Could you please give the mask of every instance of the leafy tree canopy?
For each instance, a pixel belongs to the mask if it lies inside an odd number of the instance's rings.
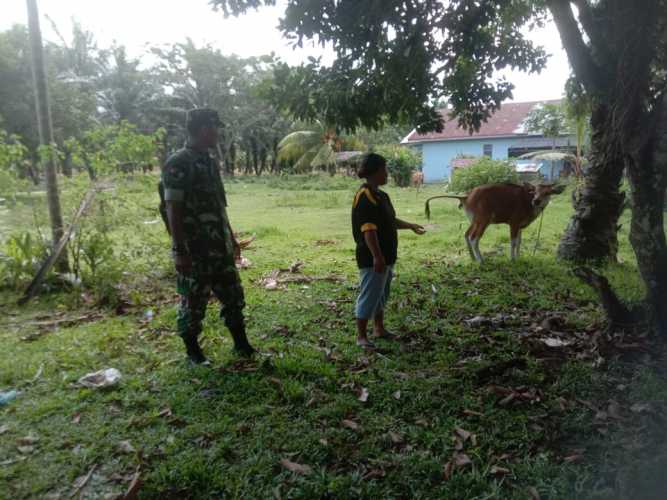
[[[393,123],[417,122],[421,131],[442,129],[442,120],[434,103],[445,96],[462,126],[475,131],[512,93],[513,85],[496,74],[508,67],[535,73],[545,66],[547,58],[543,48],[534,46],[526,37],[524,27],[542,23],[544,19],[543,2],[504,0],[486,2],[423,0],[340,0],[290,0],[280,25],[286,37],[296,45],[301,45],[305,39],[315,39],[322,45],[331,44],[336,54],[335,62],[329,68],[316,58],[294,69],[282,64],[277,68],[273,96],[276,102],[283,104],[299,119],[313,120],[324,115],[325,121],[347,130],[363,127],[379,129],[386,118]],[[275,4],[274,0],[211,0],[211,4],[228,15],[237,15],[251,8]]]

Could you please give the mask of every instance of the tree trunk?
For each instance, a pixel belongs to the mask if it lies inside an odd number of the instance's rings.
[[[627,168],[631,189],[631,196],[633,209],[630,233],[630,241],[637,259],[639,270],[646,287],[646,297],[655,327],[662,335],[667,335],[667,245],[664,228],[664,201],[667,184],[667,99],[663,99],[662,109],[658,116],[657,125],[654,129],[653,138],[636,154],[628,157]]]
[[[259,175],[266,170],[267,160],[268,153],[266,148],[263,145],[260,150],[260,170],[258,174]]]
[[[237,158],[236,144],[233,141],[230,145],[229,152],[229,168],[228,173],[230,176],[234,176],[236,166]]]
[[[245,174],[249,176],[252,172],[251,161],[251,147],[247,144],[246,143],[245,156]]]
[[[87,154],[87,153],[83,152],[82,154],[82,158],[87,172],[91,181],[95,181],[96,179],[96,173],[91,163]]]
[[[220,141],[216,141],[216,153],[217,153],[219,169],[224,171],[225,169],[225,158],[222,147],[221,146]]]
[[[66,146],[64,146],[65,157],[62,164],[62,171],[64,175],[70,178],[72,177],[72,153],[70,149]]]
[[[274,175],[278,172],[278,163],[277,159],[278,153],[278,148],[279,140],[275,137],[272,144],[272,151],[271,170]]]
[[[44,167],[45,172],[48,206],[52,232],[52,237],[54,246],[60,241],[64,233],[62,217],[55,166],[55,159],[51,146],[54,142],[48,92],[41,33],[39,22],[39,17],[36,0],[27,0],[27,4],[32,62],[32,72],[35,91],[35,100],[40,144],[49,147],[49,156]],[[66,254],[62,255],[57,264],[58,271],[65,272],[69,269]]]
[[[252,159],[253,169],[256,175],[259,176],[261,172],[259,170],[259,153],[257,144],[255,140],[251,140],[252,154]]]
[[[589,261],[616,261],[618,246],[617,232],[619,219],[624,207],[625,195],[619,191],[624,165],[623,155],[612,121],[611,113],[604,104],[595,104],[591,119],[592,138],[591,143],[591,162],[584,177],[584,185],[574,203],[575,212],[562,237],[558,250],[558,256],[563,259],[576,262]]]

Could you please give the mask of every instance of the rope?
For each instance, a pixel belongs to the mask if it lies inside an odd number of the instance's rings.
[[[540,221],[538,226],[538,230],[535,244],[532,255],[533,257],[537,254],[536,253],[539,243],[541,232],[544,213],[546,209],[546,206],[545,208],[542,212],[540,217]]]

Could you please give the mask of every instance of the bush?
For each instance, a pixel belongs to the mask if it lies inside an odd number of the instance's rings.
[[[47,247],[45,243],[27,232],[11,236],[0,251],[0,277],[3,284],[13,289],[17,289],[29,282],[34,276],[40,265],[46,259],[47,253]]]
[[[468,192],[478,186],[486,184],[507,182],[512,183],[516,183],[520,182],[519,177],[513,165],[507,161],[495,160],[487,157],[483,157],[469,166],[455,170],[449,185],[449,190],[453,192]]]
[[[378,153],[386,158],[388,171],[397,186],[402,187],[406,187],[410,185],[411,177],[413,173],[420,168],[422,161],[421,154],[411,148],[395,145],[384,145],[376,148],[374,152]]]

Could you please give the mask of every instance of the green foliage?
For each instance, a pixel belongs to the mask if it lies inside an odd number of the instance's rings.
[[[527,132],[542,134],[546,137],[554,139],[566,133],[571,133],[570,124],[567,118],[565,107],[561,104],[547,103],[538,106],[529,113],[524,123],[525,128]]]
[[[397,186],[402,187],[406,187],[410,185],[411,177],[413,173],[421,167],[422,161],[421,154],[412,148],[396,145],[385,145],[375,148],[375,152],[385,157],[387,161],[387,167],[390,174]]]
[[[326,65],[316,58],[296,68],[278,64],[270,95],[276,104],[288,110],[297,118],[308,121],[321,118],[350,132],[359,128],[380,129],[385,122],[418,124],[421,131],[442,129],[442,118],[434,104],[445,95],[463,127],[476,130],[512,93],[513,85],[495,74],[507,68],[536,72],[545,66],[547,58],[544,50],[530,42],[524,26],[543,23],[545,3],[525,0],[509,2],[475,2],[472,8],[470,0],[454,0],[446,2],[406,2],[402,0],[360,0],[353,2],[310,1],[289,1],[280,25],[284,35],[300,44],[306,39],[333,46],[336,57],[334,64]],[[211,0],[212,4],[234,14],[261,5],[260,1]]]
[[[514,167],[514,165],[506,161],[494,160],[487,157],[483,157],[467,167],[456,169],[449,185],[449,190],[453,192],[462,193],[468,192],[474,188],[481,185],[493,183],[501,183],[505,182],[518,183],[520,179]]]
[[[40,265],[46,257],[47,253],[47,245],[40,239],[28,232],[11,235],[0,250],[0,283],[10,287],[16,289],[24,285],[32,279]]]
[[[339,148],[340,141],[334,131],[318,122],[315,130],[303,130],[292,132],[283,138],[278,144],[278,159],[294,162],[293,168],[296,173],[307,173],[313,170],[324,170],[333,173],[336,167],[336,158],[335,153]]]
[[[80,143],[72,142],[67,143],[76,156],[89,164],[96,175],[102,174],[107,175],[118,172],[125,173],[133,173],[141,169],[158,163],[159,149],[164,132],[163,128],[152,134],[146,134],[138,132],[136,126],[124,121],[117,125],[103,126],[97,127],[87,132]]]
[[[27,154],[27,149],[20,141],[19,137],[14,135],[10,135],[4,130],[0,129],[0,195],[5,196],[15,194],[16,190],[23,184],[21,177],[23,172],[22,165]]]

